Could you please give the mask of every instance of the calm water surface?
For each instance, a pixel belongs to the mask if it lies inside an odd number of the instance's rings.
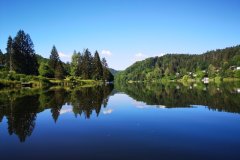
[[[239,159],[240,147],[240,84],[210,84],[206,85],[200,84],[170,84],[166,85],[158,84],[125,84],[110,86],[86,88],[73,88],[27,89],[17,91],[4,89],[0,90],[0,159],[88,159],[117,159],[121,160],[126,159],[150,160],[171,159],[232,159],[230,160]]]

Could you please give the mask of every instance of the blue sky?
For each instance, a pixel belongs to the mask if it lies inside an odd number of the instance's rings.
[[[117,69],[124,69],[136,61],[151,56],[158,56],[167,53],[188,53],[195,54],[202,53],[208,50],[236,45],[240,43],[240,2],[237,0],[203,0],[199,1],[195,0],[83,0],[4,0],[0,0],[0,49],[5,52],[7,38],[10,35],[14,37],[19,29],[21,29],[30,34],[35,46],[36,53],[40,54],[45,57],[49,57],[50,51],[53,45],[56,45],[62,60],[69,61],[74,50],[81,51],[85,48],[89,48],[91,52],[98,50],[102,56],[106,57],[110,67]]]

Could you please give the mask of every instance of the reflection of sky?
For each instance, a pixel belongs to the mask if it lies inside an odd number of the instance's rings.
[[[223,112],[214,112],[203,106],[197,105],[190,105],[196,108],[186,108],[158,109],[166,106],[147,105],[142,102],[138,102],[126,95],[122,94],[116,94],[109,98],[107,107],[101,109],[101,114],[96,117],[94,110],[89,120],[82,115],[76,118],[72,114],[64,114],[72,111],[71,105],[64,105],[60,111],[61,115],[56,122],[53,120],[51,109],[47,109],[37,115],[34,129],[32,135],[27,138],[25,143],[20,143],[16,135],[10,136],[8,132],[8,122],[7,118],[3,118],[0,127],[0,137],[1,159],[7,159],[15,154],[9,154],[9,151],[21,154],[16,154],[18,156],[22,154],[31,155],[31,157],[42,157],[46,155],[54,159],[55,158],[69,157],[73,159],[80,155],[85,159],[96,159],[96,155],[101,159],[115,159],[115,156],[123,155],[120,159],[127,159],[135,153],[133,159],[148,159],[150,155],[144,153],[151,153],[152,159],[160,159],[159,155],[167,154],[172,159],[176,159],[184,155],[181,153],[186,153],[185,160],[191,154],[193,159],[201,155],[210,155],[215,154],[217,159],[221,159],[222,155],[224,160],[229,155],[236,157],[239,155],[239,147],[240,141],[239,137],[240,131],[240,123],[239,114],[235,114]],[[106,150],[109,154],[106,158]],[[207,156],[202,159],[210,159]],[[19,158],[24,160],[24,157]],[[138,107],[147,109],[140,109]],[[103,116],[107,114],[110,116]]]
[[[113,111],[113,109],[104,109],[103,112],[103,114],[108,115],[106,114],[111,114]]]
[[[139,109],[150,108],[155,107],[163,109],[167,107],[163,105],[147,105],[146,103],[133,100],[133,103],[134,107],[135,107]]]
[[[72,106],[70,105],[63,105],[60,111],[60,114],[63,114],[72,112]]]

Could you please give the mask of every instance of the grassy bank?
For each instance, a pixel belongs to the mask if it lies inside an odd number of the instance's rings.
[[[179,79],[175,79],[164,78],[156,80],[137,81],[133,81],[131,80],[127,82],[129,83],[147,82],[146,83],[148,82],[153,83],[169,83],[173,82],[188,83],[203,83],[202,79],[185,78]],[[240,81],[240,78],[225,78],[216,77],[212,78],[209,78],[208,81],[209,83],[213,83],[230,82],[236,82]]]
[[[91,80],[84,80],[78,77],[67,77],[64,79],[46,78],[47,77],[37,76],[31,76],[22,74],[10,73],[6,73],[0,72],[0,88],[8,87],[9,88],[20,88],[24,87],[39,88],[54,86],[67,86],[71,87],[80,86],[93,86],[103,84],[103,81]]]

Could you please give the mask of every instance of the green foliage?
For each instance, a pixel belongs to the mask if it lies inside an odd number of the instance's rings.
[[[52,48],[49,60],[49,65],[52,70],[55,70],[56,69],[58,64],[59,64],[60,60],[58,52],[55,46],[52,47],[54,48]]]
[[[54,71],[54,77],[58,79],[63,79],[65,76],[65,71],[63,67],[63,65],[59,57],[58,51],[57,50],[55,46],[54,45],[51,51],[50,57],[49,64],[50,69]]]
[[[93,65],[93,59],[91,54],[89,50],[87,49],[86,49],[83,54],[82,69],[82,75],[83,79],[91,79],[92,77],[93,68],[92,63]]]
[[[54,71],[49,67],[48,63],[46,63],[42,62],[39,67],[39,75],[43,76],[44,77],[49,77],[50,78],[54,76]]]
[[[54,74],[56,79],[64,79],[65,75],[64,74],[64,69],[61,63],[58,63],[55,70]]]
[[[80,70],[79,64],[81,56],[79,52],[78,54],[75,50],[72,56],[71,66],[70,71],[71,69],[71,75],[74,76],[79,76],[80,74],[79,68]]]
[[[216,69],[211,63],[208,68],[208,77],[213,78],[211,77],[215,77],[217,72],[216,73]]]
[[[187,81],[192,78],[188,75],[184,75],[182,79],[183,81]]]
[[[236,78],[240,78],[240,70],[236,70],[234,74],[235,79]]]
[[[96,50],[93,60],[93,75],[94,79],[98,80],[103,79],[103,68],[99,55],[99,54]]]
[[[112,75],[115,76],[119,71],[112,68],[108,68]]]
[[[34,47],[33,43],[29,35],[27,34],[22,30],[20,30],[17,34],[12,43],[12,47],[11,49],[11,44],[9,44],[10,49],[9,50],[11,51],[7,51],[10,53],[10,71],[11,69],[11,64],[13,69],[15,72],[20,73],[28,75],[38,75],[38,65],[37,58],[35,54]]]
[[[103,80],[106,81],[108,80],[109,76],[110,73],[108,69],[108,65],[107,62],[105,58],[102,59],[103,73]]]
[[[192,76],[191,78],[201,79],[206,76],[213,78],[217,76],[226,77],[234,77],[234,73],[231,67],[235,67],[240,66],[240,44],[238,46],[215,50],[216,51],[209,51],[203,54],[199,55],[177,54],[168,54],[160,57],[156,57],[148,58],[142,61],[137,62],[132,65],[125,70],[117,74],[115,78],[118,81],[154,81],[164,79],[181,79],[184,75],[188,75]]]
[[[4,55],[1,50],[0,48],[0,64],[1,66],[5,65],[5,59]]]
[[[20,74],[33,75],[39,75],[43,77],[63,79],[67,76],[71,75],[83,79],[89,79],[100,80],[113,81],[114,77],[108,68],[107,62],[102,63],[99,56],[98,52],[96,50],[94,58],[91,53],[88,49],[84,50],[83,55],[79,52],[74,51],[72,58],[72,63],[63,63],[60,59],[58,52],[55,46],[53,46],[49,59],[43,57],[39,55],[35,54],[34,47],[33,43],[29,35],[22,30],[17,33],[17,35],[13,40],[10,35],[7,42],[6,54],[4,55],[0,49],[0,71],[8,71],[12,72],[13,71]]]

